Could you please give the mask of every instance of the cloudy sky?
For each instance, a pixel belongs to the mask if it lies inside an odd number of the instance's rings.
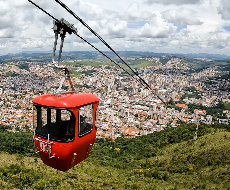
[[[109,44],[117,51],[123,50],[144,51],[160,52],[181,53],[210,53],[230,55],[230,5],[229,0],[130,0],[67,0],[61,0],[81,18]],[[53,23],[52,19],[26,0],[0,0],[0,55],[25,51],[42,51],[53,50],[54,34],[52,29]],[[67,20],[71,23],[78,29],[78,33],[92,43],[101,50],[107,50],[106,47],[72,16],[58,4],[53,0],[35,0],[33,1],[58,19],[63,18]],[[91,47],[82,41],[75,35],[65,37],[64,51],[70,51],[93,50]]]

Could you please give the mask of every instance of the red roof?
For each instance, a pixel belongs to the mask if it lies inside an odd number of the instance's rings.
[[[71,93],[64,93],[60,95],[62,96],[56,96],[51,94],[47,94],[35,97],[33,100],[33,103],[37,104],[51,107],[70,108],[88,104],[91,103],[98,102],[99,100],[99,99],[96,95],[89,93],[73,93],[69,92]]]
[[[177,103],[176,105],[175,103],[175,106],[182,107],[182,108],[186,108],[186,105],[185,104],[181,104]]]

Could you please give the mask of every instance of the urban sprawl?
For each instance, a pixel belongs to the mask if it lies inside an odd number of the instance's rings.
[[[223,84],[223,80],[211,81],[219,74],[224,74],[219,72],[217,67],[207,68],[196,73],[187,74],[190,69],[190,65],[182,59],[176,58],[171,58],[164,66],[157,57],[145,57],[140,59],[149,61],[154,63],[153,66],[142,68],[137,71],[139,75],[147,82],[151,89],[147,89],[117,67],[102,65],[99,67],[85,66],[77,67],[70,64],[69,68],[82,75],[78,77],[71,77],[77,92],[90,92],[96,94],[100,100],[97,115],[96,125],[98,129],[97,132],[97,138],[113,138],[122,137],[131,138],[162,130],[167,126],[176,128],[179,124],[179,120],[189,123],[196,123],[201,122],[211,124],[215,122],[224,123],[228,123],[230,116],[230,111],[224,109],[223,113],[227,118],[218,118],[214,121],[212,115],[208,115],[205,110],[194,109],[192,112],[188,112],[188,104],[197,104],[209,107],[217,105],[220,100],[223,102],[230,102],[229,93],[225,90],[220,91],[219,87]],[[15,132],[19,129],[23,130],[28,129],[33,130],[33,108],[32,101],[35,96],[42,94],[54,92],[59,85],[63,74],[57,71],[51,63],[29,62],[13,62],[0,65],[0,103],[1,107],[0,118],[0,124],[11,127],[11,131]],[[64,90],[70,89],[69,85],[66,80],[64,84]],[[174,105],[166,107],[162,101],[169,103],[174,103]],[[27,64],[29,68],[22,68],[21,64]],[[80,60],[72,60],[73,64]],[[228,80],[225,85],[229,86]],[[136,58],[128,58],[136,60]]]

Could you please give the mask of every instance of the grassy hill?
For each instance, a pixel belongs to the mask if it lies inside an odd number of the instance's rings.
[[[192,70],[193,69],[195,70],[192,72],[199,72],[204,69],[206,68],[219,66],[217,67],[219,68],[215,70],[220,71],[229,71],[230,68],[229,63],[228,61],[207,61],[200,59],[185,59],[185,62],[189,64]]]
[[[108,60],[102,60],[85,59],[80,61],[74,62],[63,62],[60,64],[64,65],[71,66],[75,66],[71,68],[71,70],[72,76],[76,77],[80,77],[82,73],[81,72],[77,72],[76,70],[78,67],[87,66],[91,66],[97,68],[101,67],[103,64],[103,66],[107,66],[109,69],[111,66],[115,66],[117,68],[119,67],[114,64],[114,63]],[[133,70],[137,70],[141,68],[144,68],[148,66],[153,66],[157,65],[157,63],[148,61],[146,60],[133,60],[135,61],[128,60],[127,62],[129,65]],[[118,62],[119,66],[124,69],[129,73],[132,75],[133,75],[132,71],[126,65],[121,63],[121,62],[122,61]],[[58,72],[60,71],[56,69],[57,73]],[[118,61],[117,59],[116,61]]]
[[[169,128],[163,131],[132,139],[102,140],[97,140],[88,159],[73,168],[67,172],[61,172],[44,165],[40,159],[34,156],[31,149],[32,145],[32,134],[18,133],[16,142],[21,141],[29,141],[23,148],[23,144],[12,143],[11,139],[16,134],[1,131],[0,136],[0,141],[5,143],[5,151],[0,153],[0,189],[163,189],[230,189],[230,137],[229,126],[225,125],[200,125],[197,132],[198,138],[194,141],[194,137],[196,129],[196,125],[181,125],[180,127],[174,128]],[[12,154],[21,146],[22,153]],[[4,146],[0,146],[1,151]],[[24,138],[25,134],[28,137]]]

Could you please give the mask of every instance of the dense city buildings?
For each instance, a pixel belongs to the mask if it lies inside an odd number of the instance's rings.
[[[76,73],[81,73],[80,77],[72,77],[77,92],[90,92],[95,94],[100,98],[100,103],[97,112],[97,119],[96,124],[98,128],[97,134],[97,138],[115,138],[123,136],[129,138],[162,130],[167,126],[172,127],[178,126],[181,121],[192,123],[202,122],[211,124],[216,121],[228,123],[230,116],[230,110],[224,110],[222,119],[206,113],[205,109],[199,109],[204,107],[209,108],[218,105],[219,101],[226,103],[230,102],[229,92],[225,89],[220,92],[219,88],[222,84],[224,80],[217,80],[216,77],[222,74],[217,67],[212,67],[204,69],[198,72],[192,73],[189,64],[182,59],[176,58],[172,58],[163,65],[158,57],[147,57],[138,59],[153,61],[153,65],[137,70],[138,74],[147,82],[151,89],[148,89],[118,68],[114,66],[99,65],[99,67],[85,66],[78,67],[74,64],[68,67]],[[33,112],[32,104],[32,100],[35,96],[46,93],[53,93],[58,87],[63,74],[55,69],[51,63],[28,62],[14,63],[13,62],[0,65],[0,103],[1,107],[0,118],[0,124],[7,125],[13,127],[13,132],[17,129],[32,129]],[[62,90],[68,90],[70,88],[66,80]],[[228,80],[224,86],[230,86]],[[193,109],[192,105],[201,105]],[[163,102],[167,103],[167,107]],[[73,60],[73,63],[77,61]]]

